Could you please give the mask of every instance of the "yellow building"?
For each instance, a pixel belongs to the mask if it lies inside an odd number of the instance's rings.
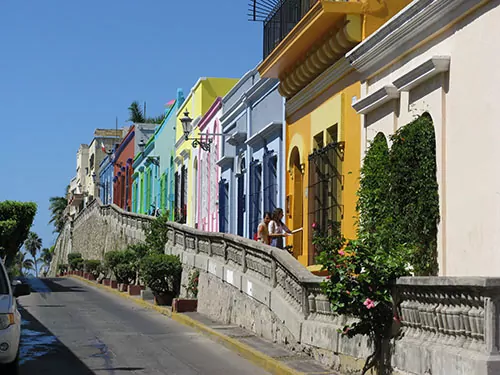
[[[175,193],[176,221],[186,223],[191,226],[195,226],[195,217],[196,207],[194,206],[197,201],[196,182],[198,160],[197,155],[198,155],[197,148],[193,148],[193,140],[186,140],[181,120],[187,110],[189,117],[193,119],[189,138],[198,138],[199,132],[196,124],[211,106],[217,97],[223,97],[236,83],[239,79],[225,78],[207,78],[203,77],[198,80],[177,112],[176,128],[175,161],[176,166],[175,181]]]
[[[343,234],[348,238],[355,238],[357,217],[356,206],[361,158],[361,119],[351,105],[360,95],[359,79],[345,58],[345,54],[376,30],[412,0],[351,0],[345,1],[323,0],[300,0],[300,7],[296,9],[298,0],[284,0],[281,6],[268,16],[264,22],[264,59],[258,69],[261,76],[279,78],[280,82],[279,91],[286,99],[286,143],[285,148],[288,172],[286,180],[286,224],[292,229],[303,228],[302,232],[293,235],[290,241],[294,254],[303,265],[310,266],[315,264],[315,252],[312,243],[313,227],[326,231],[332,223],[339,223]]]

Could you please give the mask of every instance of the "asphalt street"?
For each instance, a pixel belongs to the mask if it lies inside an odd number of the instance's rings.
[[[23,327],[21,353],[21,375],[50,374],[77,375],[103,374],[107,375],[156,374],[183,375],[206,374],[219,374],[258,375],[267,373],[221,345],[178,323],[155,312],[138,306],[113,294],[94,288],[75,280],[74,279],[30,279],[34,292],[29,296],[19,298],[23,320]]]

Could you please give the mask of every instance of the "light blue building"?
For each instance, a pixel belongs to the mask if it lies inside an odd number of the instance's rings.
[[[114,165],[112,160],[112,156],[114,153],[114,148],[111,153],[107,155],[101,162],[99,166],[99,195],[102,202],[107,205],[113,203],[113,185],[114,169]]]
[[[284,208],[285,195],[284,172],[284,142],[284,102],[278,91],[278,81],[273,79],[260,79],[258,72],[254,69],[244,75],[231,91],[222,99],[223,113],[221,118],[222,132],[225,133],[221,156],[218,163],[221,169],[221,179],[219,183],[219,230],[253,239],[264,212],[273,210],[278,207]]]
[[[175,173],[174,169],[176,113],[184,101],[184,95],[182,90],[178,89],[176,99],[172,100],[165,105],[165,116],[164,120],[157,128],[153,136],[145,143],[141,144],[142,151],[138,153],[134,159],[133,166],[134,170],[132,192],[132,208],[133,212],[145,214],[154,214],[157,209],[163,213],[169,213],[170,220],[174,221],[174,206],[175,194],[174,189],[175,183],[174,179]]]

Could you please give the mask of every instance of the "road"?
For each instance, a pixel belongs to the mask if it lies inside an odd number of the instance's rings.
[[[212,341],[189,328],[150,310],[140,307],[131,302],[114,295],[72,279],[31,279],[32,288],[37,290],[29,296],[19,298],[23,320],[23,332],[21,352],[21,375],[63,374],[80,375],[103,374],[107,375],[158,374],[180,375],[209,374],[219,374],[258,375],[267,373],[221,345]]]

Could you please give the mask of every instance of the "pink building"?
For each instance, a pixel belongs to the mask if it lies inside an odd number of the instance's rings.
[[[211,146],[209,152],[198,147],[197,182],[197,221],[196,219],[198,229],[211,232],[218,232],[219,227],[218,187],[220,172],[217,162],[221,153],[221,143],[223,138],[214,134],[219,134],[223,132],[220,128],[220,119],[222,108],[222,102],[220,97],[215,100],[213,104],[207,112],[201,119],[198,124],[200,137],[206,141],[212,140]]]

